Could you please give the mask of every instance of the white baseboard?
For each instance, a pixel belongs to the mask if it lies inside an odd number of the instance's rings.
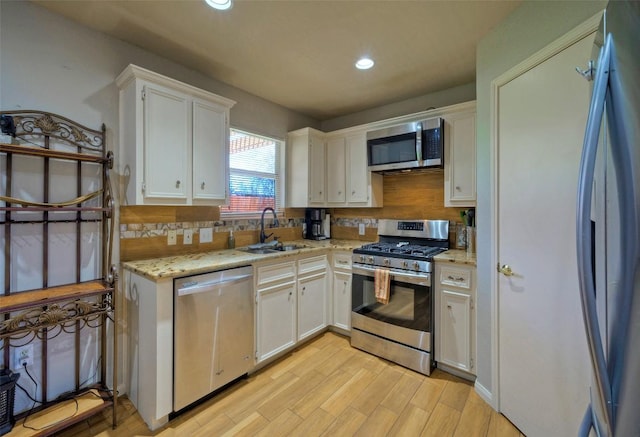
[[[474,386],[476,392],[480,397],[497,411],[496,405],[494,405],[494,402],[493,397],[491,392],[476,380]]]

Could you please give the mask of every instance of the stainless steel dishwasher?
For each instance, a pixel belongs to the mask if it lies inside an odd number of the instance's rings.
[[[175,298],[174,313],[174,388],[173,407],[175,413],[248,372],[253,364],[254,339],[253,282],[253,268],[248,266],[177,279],[174,282]]]

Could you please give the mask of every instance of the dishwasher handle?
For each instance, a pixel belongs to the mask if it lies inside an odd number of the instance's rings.
[[[178,297],[182,296],[206,292],[219,288],[223,286],[227,286],[244,281],[253,276],[252,274],[245,274],[247,275],[236,276],[230,279],[224,280],[214,280],[201,283],[186,283],[188,286],[180,288],[177,291]]]

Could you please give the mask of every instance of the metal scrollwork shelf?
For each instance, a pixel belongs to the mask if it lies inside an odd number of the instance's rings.
[[[1,111],[5,122],[13,131],[11,144],[0,144],[0,163],[4,164],[4,187],[0,184],[0,229],[4,229],[4,278],[3,291],[0,295],[0,355],[2,367],[11,368],[11,349],[39,340],[42,345],[42,387],[40,395],[44,401],[37,415],[42,419],[59,400],[49,400],[47,396],[48,344],[63,333],[75,335],[75,391],[77,404],[89,390],[94,396],[68,420],[57,420],[32,435],[48,435],[87,418],[107,408],[112,408],[112,427],[116,428],[117,379],[116,291],[117,281],[116,269],[112,263],[114,224],[112,217],[114,206],[109,173],[113,166],[113,154],[106,151],[104,124],[100,130],[90,129],[59,115],[40,111]],[[19,228],[26,225],[37,226],[42,236],[41,259],[34,265],[41,266],[42,288],[29,290],[12,290],[18,282],[12,264],[18,262],[12,242],[20,237]],[[76,280],[64,285],[49,286],[52,239],[60,223],[75,225],[75,263],[69,263],[70,275]],[[81,362],[79,346],[81,332],[88,328],[100,331],[99,383],[86,387],[80,382]],[[97,277],[81,280],[85,276],[83,254],[87,243],[82,241],[85,223],[97,223],[99,247],[95,248],[100,258]],[[42,161],[34,167],[41,170],[42,187],[31,194],[13,181],[18,171],[17,155]],[[61,162],[71,169],[73,182],[68,189],[57,185],[60,171],[52,168]],[[53,200],[49,197],[60,197],[60,191],[69,193],[67,200]],[[110,369],[106,359],[109,341],[112,358]],[[107,386],[107,372],[111,374],[112,389]],[[52,196],[53,188],[59,189],[57,195]],[[24,435],[25,428],[19,428],[20,435]]]

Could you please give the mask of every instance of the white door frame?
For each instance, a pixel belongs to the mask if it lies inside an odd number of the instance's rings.
[[[521,75],[562,51],[583,38],[597,30],[603,13],[599,12],[564,35],[496,78],[491,83],[490,114],[490,174],[491,188],[490,201],[493,206],[491,221],[491,230],[493,237],[490,241],[490,250],[491,266],[497,266],[499,262],[498,255],[498,234],[499,230],[498,215],[498,177],[497,173],[498,163],[498,133],[499,121],[498,116],[499,106],[498,101],[500,88]],[[498,282],[498,273],[496,269],[491,276],[490,287],[492,317],[491,318],[492,356],[492,379],[493,385],[490,399],[487,399],[495,410],[500,411],[499,372],[499,307]],[[586,68],[586,65],[575,67]]]

